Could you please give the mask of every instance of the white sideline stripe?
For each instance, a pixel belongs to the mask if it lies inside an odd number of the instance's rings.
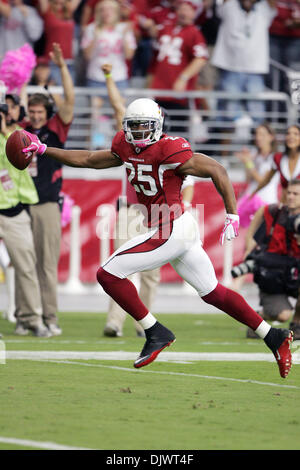
[[[79,447],[66,446],[51,442],[43,442],[31,440],[23,439],[0,437],[0,442],[3,443],[23,446],[26,447],[30,447],[43,449],[54,450],[91,450],[91,449]]]
[[[65,359],[94,360],[135,360],[139,354],[135,352],[115,351],[90,352],[80,351],[6,351],[6,359],[24,360],[39,359]],[[157,358],[156,361],[163,362],[179,362],[202,361],[259,361],[276,362],[272,353],[239,353],[235,352],[231,353],[214,353],[180,352],[165,352]],[[293,365],[300,364],[300,354],[297,349],[292,355]]]
[[[32,359],[34,360],[59,364],[63,364],[76,365],[90,367],[104,368],[122,371],[128,372],[143,373],[148,373],[164,375],[170,375],[179,376],[200,378],[218,380],[235,382],[244,383],[248,383],[261,385],[265,385],[274,387],[294,389],[300,389],[298,386],[280,384],[244,379],[239,379],[226,377],[210,376],[205,375],[184,373],[167,371],[157,371],[141,369],[137,372],[137,370],[133,368],[129,368],[116,366],[111,366],[100,364],[94,364],[78,362],[74,362],[61,360],[61,361],[54,360]]]
[[[135,360],[139,353],[137,352],[113,351],[92,352],[78,351],[6,351],[6,358],[9,359],[21,360],[42,359],[56,359],[67,360],[71,359],[88,360]],[[265,353],[214,353],[180,352],[164,352],[155,361],[162,362],[185,361],[266,361],[271,362],[275,361],[273,354]]]

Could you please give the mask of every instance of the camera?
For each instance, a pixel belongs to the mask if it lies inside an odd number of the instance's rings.
[[[249,273],[253,273],[255,266],[255,261],[252,259],[246,259],[246,260],[238,265],[234,266],[231,271],[231,274],[233,278],[237,278],[238,277]]]
[[[0,112],[6,115],[8,114],[8,105],[4,103],[0,103]],[[2,118],[0,114],[0,127],[1,125],[1,118]]]

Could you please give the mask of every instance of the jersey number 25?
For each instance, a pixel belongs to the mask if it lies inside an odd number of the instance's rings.
[[[129,162],[125,162],[125,165],[130,171],[128,178],[129,183],[133,184],[136,192],[143,192],[147,196],[154,196],[158,191],[155,179],[151,174],[153,169],[151,164],[137,164],[136,170],[133,164]]]

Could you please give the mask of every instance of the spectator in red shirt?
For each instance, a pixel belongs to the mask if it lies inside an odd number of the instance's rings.
[[[175,25],[171,24],[167,25],[157,34],[158,44],[158,54],[152,82],[150,88],[156,89],[171,90],[181,92],[188,90],[195,90],[198,75],[208,58],[208,53],[205,40],[198,28],[193,24],[196,16],[197,6],[191,2],[187,1],[179,1],[176,8],[177,20]],[[164,108],[168,110],[188,110],[188,100],[166,96],[157,98],[157,102]],[[175,120],[180,121],[188,119],[186,113],[181,116],[174,116],[170,113],[170,121]],[[170,131],[179,132],[184,132],[186,128],[181,126],[171,125]]]
[[[289,67],[295,69],[299,69],[300,65],[299,53],[300,47],[300,2],[296,0],[280,0],[277,4],[277,15],[274,19],[270,29],[270,51],[272,58]]]
[[[274,19],[270,29],[270,57],[274,60],[286,66],[295,70],[300,71],[300,58],[299,54],[300,48],[300,2],[296,0],[281,0],[277,2],[277,15]],[[288,87],[288,81],[284,78],[284,74],[281,74],[280,85],[280,91],[290,91]]]
[[[177,0],[164,0],[158,5],[152,8],[149,13],[149,17],[157,26],[158,30],[163,28],[165,24],[169,23],[176,24],[176,4]]]
[[[175,0],[164,0],[161,2],[157,2],[149,0],[144,0],[144,2],[138,0],[137,3],[138,20],[141,38],[139,38],[138,47],[135,56],[133,66],[133,75],[140,76],[147,76],[147,82],[150,83],[152,74],[155,66],[158,49],[157,41],[152,39],[152,35],[156,36],[159,31],[167,24],[176,24]]]
[[[44,21],[45,47],[43,55],[47,58],[49,58],[49,53],[52,51],[53,43],[58,43],[61,47],[64,58],[74,83],[74,69],[73,42],[75,31],[75,22],[73,16],[81,0],[38,0],[38,9]],[[50,64],[51,72],[51,76],[57,85],[62,85],[61,76],[59,67],[51,61]]]

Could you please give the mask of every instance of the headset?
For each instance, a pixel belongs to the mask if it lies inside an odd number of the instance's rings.
[[[29,98],[28,103],[28,108],[31,104],[31,101],[42,104],[45,108],[47,113],[47,118],[48,120],[52,117],[55,112],[55,104],[54,100],[50,94],[47,89],[47,95],[43,93],[35,93]]]

